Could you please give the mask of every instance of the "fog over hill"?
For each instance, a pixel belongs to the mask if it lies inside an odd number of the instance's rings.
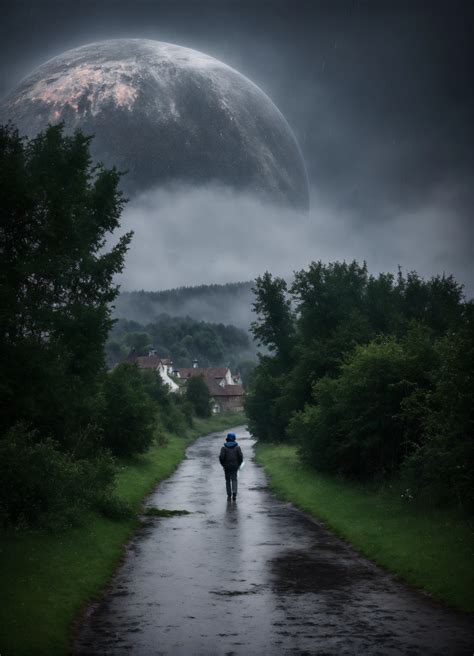
[[[159,315],[164,313],[174,316],[184,317],[189,316],[197,320],[215,323],[231,324],[247,331],[254,316],[252,309],[254,295],[252,291],[253,282],[249,281],[221,285],[217,284],[186,287],[154,292],[143,291],[122,292],[114,303],[114,317],[136,321],[142,324],[155,321]]]

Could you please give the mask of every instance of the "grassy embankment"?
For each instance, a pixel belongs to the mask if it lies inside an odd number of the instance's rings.
[[[442,511],[430,512],[402,500],[399,493],[389,489],[382,491],[372,486],[359,485],[316,473],[300,464],[294,447],[259,444],[257,448],[257,461],[262,464],[270,478],[270,486],[277,496],[293,503],[302,510],[323,521],[328,528],[351,543],[356,549],[380,565],[416,587],[423,589],[434,597],[462,610],[474,612],[474,547],[472,522],[455,512]]]
[[[68,653],[70,634],[73,621],[88,602],[97,596],[109,580],[123,552],[123,546],[139,522],[137,517],[116,521],[107,519],[97,513],[90,513],[83,524],[58,534],[34,533],[0,534],[0,656],[51,656]],[[153,448],[146,454],[121,463],[117,484],[117,494],[138,511],[144,496],[151,491],[157,482],[169,476],[183,458],[186,447],[192,438],[246,422],[244,416],[238,413],[226,413],[206,420],[196,420],[194,426],[185,437],[170,435],[167,446]]]

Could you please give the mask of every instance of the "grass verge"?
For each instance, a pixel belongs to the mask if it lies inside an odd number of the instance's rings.
[[[108,582],[123,552],[123,546],[140,520],[135,516],[127,519],[110,520],[97,513],[89,513],[81,525],[58,534],[44,533],[16,533],[0,535],[0,656],[52,656],[68,654],[71,628],[75,619],[87,603],[97,597]],[[244,416],[238,413],[225,413],[206,420],[197,420],[185,437],[170,435],[166,446],[153,448],[145,454],[121,463],[117,484],[117,495],[129,504],[138,512],[143,498],[151,491],[157,482],[169,476],[183,458],[186,447],[192,438],[246,422]]]
[[[369,486],[359,485],[317,473],[303,466],[299,461],[294,446],[257,445],[256,458],[269,475],[271,489],[282,499],[290,501],[302,510],[323,521],[328,528],[351,543],[358,551],[412,585],[424,590],[437,599],[461,610],[474,612],[474,547],[472,522],[453,511],[427,511],[403,501],[396,493],[390,490],[381,491]]]

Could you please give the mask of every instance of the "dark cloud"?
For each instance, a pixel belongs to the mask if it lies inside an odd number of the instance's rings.
[[[471,265],[473,186],[473,88],[472,79],[474,6],[471,2],[379,1],[270,1],[258,3],[226,0],[165,2],[159,0],[31,2],[4,2],[0,32],[1,54],[0,94],[6,93],[34,66],[68,48],[99,39],[121,36],[156,38],[199,49],[224,61],[255,81],[277,104],[295,131],[306,160],[313,196],[312,229],[300,244],[291,239],[293,255],[274,237],[267,245],[261,264],[280,269],[302,266],[314,254],[325,259],[339,257],[367,259],[374,268],[395,268],[398,263],[427,272],[454,271],[473,293],[474,275]],[[194,282],[199,262],[190,267],[194,253],[207,254],[212,225],[205,244],[194,228],[204,220],[191,205],[188,219],[179,218],[173,238],[171,215],[180,216],[190,197],[189,189],[182,200],[168,190],[163,193],[164,234],[156,234],[158,251],[165,242],[180,253],[189,248],[186,265],[178,268],[175,282],[169,270],[149,280],[150,288]],[[237,216],[231,233],[239,248],[250,257],[252,276],[259,264],[252,257],[258,237],[258,218],[253,232],[237,234]],[[235,263],[231,256],[208,270],[208,279],[240,277],[244,255]],[[127,270],[127,287],[145,284],[135,246]],[[272,210],[275,225],[281,225],[285,240],[286,218]],[[145,220],[140,209],[142,231],[154,230],[159,223]],[[186,221],[188,233],[178,243],[180,221]],[[224,213],[222,190],[214,198]],[[203,190],[194,190],[203,203]],[[248,210],[249,198],[240,199]]]

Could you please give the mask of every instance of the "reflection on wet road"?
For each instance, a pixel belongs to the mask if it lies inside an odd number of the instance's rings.
[[[225,434],[219,433],[198,439],[187,451],[187,457],[172,477],[158,486],[146,505],[169,509],[186,509],[192,514],[165,518],[148,517],[129,547],[124,560],[102,602],[90,610],[75,642],[75,653],[89,656],[126,654],[147,655],[258,655],[297,654],[468,655],[474,652],[474,628],[469,619],[444,609],[420,594],[407,589],[306,516],[270,495],[263,471],[252,462],[253,440],[242,427],[235,429],[247,463],[240,475],[238,501],[227,502],[224,477],[217,458]]]

